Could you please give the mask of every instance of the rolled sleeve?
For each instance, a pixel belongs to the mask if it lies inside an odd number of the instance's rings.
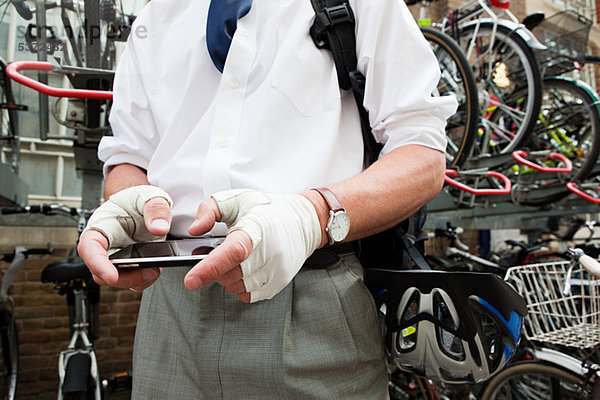
[[[148,50],[143,47],[148,47],[143,41],[149,41],[149,37],[141,38],[131,35],[126,48],[122,55],[117,68],[113,88],[113,100],[109,120],[113,135],[102,138],[98,150],[98,157],[104,164],[105,177],[112,166],[125,163],[132,164],[146,170],[159,140],[154,118],[147,94],[147,84],[151,71],[147,56]],[[144,23],[148,26],[149,19],[140,14],[135,24]]]
[[[371,127],[376,140],[384,145],[381,155],[385,155],[395,148],[411,144],[417,144],[444,152],[447,145],[445,133],[446,120],[457,110],[457,102],[454,96],[435,97],[432,94],[436,88],[440,75],[439,65],[429,45],[423,36],[404,2],[393,0],[354,0],[353,8],[357,11],[357,36],[358,68],[366,77],[366,82],[364,104],[369,113]]]

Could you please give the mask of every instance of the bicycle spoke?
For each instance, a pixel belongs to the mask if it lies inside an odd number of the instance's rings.
[[[460,38],[463,49],[472,49],[469,61],[474,71],[479,88],[480,110],[486,125],[493,129],[491,147],[495,153],[506,153],[514,150],[525,141],[535,125],[541,99],[541,77],[532,51],[522,39],[502,26],[495,26],[491,23],[482,23],[477,30],[472,26],[462,29]],[[485,151],[485,147],[479,150]]]
[[[513,139],[515,133],[509,130],[508,130],[501,125],[490,121],[489,125],[492,129],[493,135],[497,136],[501,139],[504,139],[504,141],[509,142]],[[502,142],[499,140],[492,140],[496,143]]]

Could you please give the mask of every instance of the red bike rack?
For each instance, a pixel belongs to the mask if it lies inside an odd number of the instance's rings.
[[[479,189],[470,187],[451,178],[453,177],[457,177],[459,173],[456,170],[448,169],[445,172],[445,182],[452,186],[474,195],[503,195],[510,194],[512,186],[511,181],[507,177],[502,174],[498,172],[492,171],[487,171],[485,177],[491,177],[500,179],[504,184],[504,188],[498,189]]]
[[[595,204],[600,204],[600,198],[595,198],[582,191],[582,190],[578,188],[576,183],[574,182],[570,182],[566,184],[566,185],[569,190],[579,196]],[[600,187],[597,189],[600,190]]]
[[[572,172],[573,168],[572,163],[569,159],[562,154],[553,152],[548,155],[549,158],[554,158],[559,160],[566,166],[562,167],[546,167],[532,162],[526,159],[528,155],[527,151],[521,150],[517,150],[512,153],[513,158],[520,164],[524,165],[541,172],[556,173],[568,173]]]
[[[92,90],[82,89],[66,89],[53,87],[45,84],[21,74],[20,71],[45,71],[60,72],[59,67],[55,68],[50,62],[28,61],[18,61],[8,64],[6,71],[7,75],[12,79],[17,82],[49,96],[98,100],[112,100],[113,96],[111,91]]]

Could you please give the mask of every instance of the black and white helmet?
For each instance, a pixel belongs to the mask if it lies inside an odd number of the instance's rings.
[[[520,339],[522,323],[527,311],[523,298],[509,285],[497,276],[489,273],[431,271],[401,271],[365,269],[365,283],[373,292],[377,306],[384,321],[384,337],[388,361],[397,367],[435,380],[453,383],[481,382],[501,369],[512,356]]]

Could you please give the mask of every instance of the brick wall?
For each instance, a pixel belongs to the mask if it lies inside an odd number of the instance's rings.
[[[21,400],[48,399],[55,399],[58,385],[57,365],[58,353],[67,346],[70,338],[67,306],[65,296],[59,296],[52,284],[44,284],[40,282],[41,272],[48,263],[66,257],[67,249],[56,249],[52,256],[30,257],[14,284],[11,293],[16,305],[15,313],[21,353],[17,398]],[[133,338],[139,305],[140,294],[126,290],[111,288],[101,288],[99,337],[95,344],[101,377],[106,377],[116,372],[130,370]],[[110,399],[123,398],[124,393],[106,397]],[[7,263],[0,263],[0,269],[4,271],[7,267]]]

